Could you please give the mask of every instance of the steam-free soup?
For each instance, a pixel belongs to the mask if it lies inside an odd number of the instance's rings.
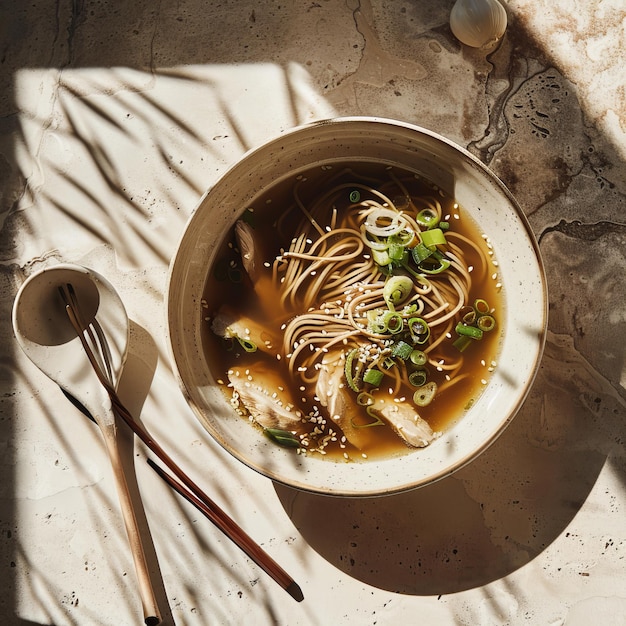
[[[404,453],[435,443],[441,432],[462,415],[483,390],[496,365],[503,306],[502,286],[490,242],[481,234],[464,206],[416,173],[366,162],[319,167],[284,180],[246,207],[218,256],[206,285],[203,303],[206,322],[203,337],[208,364],[234,409],[276,444],[293,448],[296,454],[321,455],[335,460],[356,461]]]

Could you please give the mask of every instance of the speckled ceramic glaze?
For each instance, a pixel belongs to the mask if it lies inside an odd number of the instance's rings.
[[[543,269],[538,249],[522,211],[504,185],[477,159],[445,138],[413,125],[377,118],[340,118],[299,127],[248,153],[204,196],[189,222],[170,269],[168,296],[168,328],[173,361],[184,393],[202,424],[215,439],[235,457],[271,479],[301,489],[332,495],[363,496],[394,493],[427,484],[453,473],[487,448],[514,417],[534,379],[543,347],[547,322],[547,296]],[[311,167],[342,161],[377,161],[418,172],[455,198],[472,216],[493,246],[499,277],[504,287],[505,310],[498,365],[483,393],[466,414],[430,446],[401,457],[361,463],[341,463],[297,455],[265,440],[233,411],[213,379],[202,348],[201,331],[203,316],[201,301],[204,285],[219,245],[242,211],[271,185]]]

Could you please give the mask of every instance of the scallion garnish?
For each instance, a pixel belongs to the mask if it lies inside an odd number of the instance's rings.
[[[458,335],[465,336],[475,340],[480,340],[483,336],[483,331],[478,327],[465,324],[459,322],[456,326],[455,330]]]
[[[256,351],[257,349],[257,345],[253,342],[251,340],[242,338],[243,337],[236,336],[236,338],[239,343],[243,348],[245,351],[251,353]]]
[[[264,434],[275,443],[284,447],[292,447],[290,448],[300,447],[301,443],[299,437],[293,432],[275,428],[264,428]]]
[[[422,407],[429,405],[435,396],[437,389],[437,385],[433,380],[420,387],[414,394],[413,399],[416,405]]]
[[[363,382],[371,385],[374,387],[378,387],[383,379],[384,374],[379,369],[373,368],[369,368],[365,373],[363,377]]]
[[[476,299],[474,303],[474,308],[478,315],[484,315],[490,313],[490,308],[487,302],[483,299]]]
[[[427,342],[430,335],[430,330],[426,321],[418,317],[411,317],[407,323],[411,338],[415,344],[421,345]]]
[[[414,261],[418,266],[426,259],[432,255],[433,251],[427,247],[424,243],[421,242],[414,247],[413,247],[411,251],[412,257]]]
[[[355,393],[360,391],[359,387],[357,383],[358,369],[356,373],[353,372],[353,362],[359,352],[359,348],[354,348],[347,354],[344,367],[344,371],[345,375],[348,385]]]
[[[438,218],[437,214],[432,210],[428,208],[422,210],[417,214],[416,218],[416,222],[421,226],[427,228],[434,226],[437,222]]]
[[[423,245],[432,250],[435,246],[444,245],[447,243],[445,236],[443,232],[440,228],[433,228],[433,229],[421,232],[420,235]]]
[[[496,323],[494,317],[490,315],[482,315],[478,318],[477,323],[478,328],[485,332],[489,332],[495,327]]]
[[[410,354],[410,360],[413,364],[418,366],[425,365],[428,359],[426,353],[420,350],[414,349]]]
[[[412,372],[411,373],[408,378],[411,385],[415,387],[421,387],[425,385],[427,380],[427,371],[423,369],[419,369]]]
[[[410,344],[402,340],[400,340],[393,345],[392,350],[392,356],[401,358],[406,361],[411,355],[413,351],[413,346]]]

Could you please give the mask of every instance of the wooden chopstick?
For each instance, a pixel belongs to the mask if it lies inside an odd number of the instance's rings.
[[[73,297],[72,301],[66,303],[70,319],[78,334],[92,366],[109,396],[115,411],[152,452],[157,456],[178,479],[176,480],[153,462],[148,460],[151,466],[168,484],[195,506],[216,526],[299,603],[304,598],[301,588],[273,558],[268,554],[225,512],[180,468],[142,426],[132,416],[121,401],[115,389],[100,369],[92,350],[83,335],[84,323],[80,316],[77,299]],[[70,294],[74,293],[72,288]]]
[[[198,498],[195,494],[160,467],[153,460],[148,458],[147,462],[157,473],[168,484],[178,493],[190,502],[223,532],[297,601],[301,602],[304,598],[303,593],[299,586],[281,566],[277,563],[236,524],[233,520],[217,507],[213,502]]]

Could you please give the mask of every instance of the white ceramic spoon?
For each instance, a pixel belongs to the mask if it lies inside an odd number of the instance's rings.
[[[85,323],[90,324],[104,333],[109,350],[108,360],[110,364],[109,378],[113,388],[117,386],[126,357],[129,333],[129,322],[123,303],[113,287],[104,277],[84,267],[71,264],[58,264],[44,269],[28,278],[20,288],[13,306],[13,328],[18,342],[31,361],[68,394],[72,396],[91,413],[102,434],[113,471],[124,521],[135,565],[146,624],[153,626],[161,621],[149,574],[143,546],[117,445],[115,418],[109,396],[91,366],[76,331],[70,321],[59,288],[72,284]]]

